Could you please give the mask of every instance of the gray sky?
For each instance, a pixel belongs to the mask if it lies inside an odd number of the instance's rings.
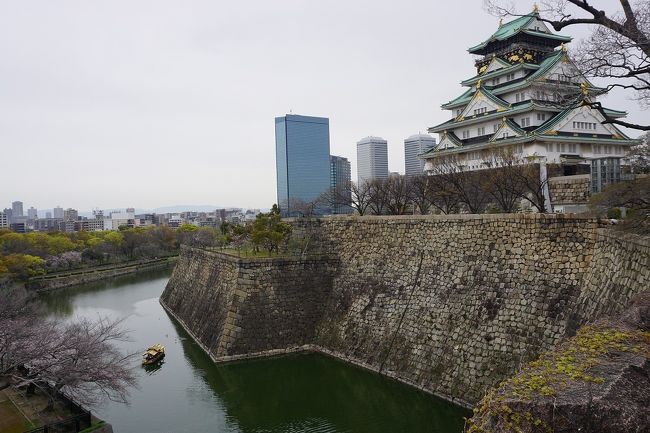
[[[473,59],[465,50],[489,36],[497,27],[498,19],[485,13],[481,0],[433,1],[332,0],[325,2],[306,0],[221,1],[207,0],[104,1],[0,0],[0,210],[15,199],[42,209],[60,205],[79,209],[133,207],[148,208],[176,204],[204,204],[269,207],[275,200],[274,117],[289,113],[330,117],[331,153],[349,157],[356,179],[356,141],[368,135],[380,135],[389,141],[389,170],[404,172],[403,139],[450,117],[438,106],[463,92],[458,82],[475,74]],[[641,121],[649,115],[620,93],[608,96],[605,105],[629,111],[631,121]],[[589,32],[586,27],[569,27],[564,33],[578,39]],[[605,9],[617,6],[615,0],[592,1]],[[522,12],[532,10],[532,2],[516,1]]]

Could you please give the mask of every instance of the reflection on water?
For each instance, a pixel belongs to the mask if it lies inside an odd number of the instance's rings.
[[[210,359],[166,313],[157,301],[169,277],[169,271],[157,271],[152,273],[123,277],[102,283],[95,283],[59,291],[43,297],[52,314],[70,317],[94,317],[98,315],[125,318],[124,326],[131,331],[131,341],[122,343],[124,350],[142,352],[151,344],[162,343],[166,348],[166,356],[160,364],[144,368],[137,359],[134,363],[141,386],[132,393],[130,406],[109,403],[97,410],[98,415],[112,423],[116,433],[131,432],[179,433],[184,432],[241,432],[245,433],[308,432],[460,432],[468,412],[428,395],[375,374],[320,355],[297,355],[280,358],[216,365]]]

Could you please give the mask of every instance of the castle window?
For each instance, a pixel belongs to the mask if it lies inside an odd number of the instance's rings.
[[[462,138],[465,139],[469,138],[470,136],[470,132],[469,130],[466,130],[462,131]]]
[[[499,128],[499,124],[497,123],[493,125],[493,132],[497,132],[498,128]]]
[[[477,128],[477,136],[480,136],[485,135],[485,127],[481,127]]]
[[[530,118],[528,117],[524,118],[521,118],[521,127],[526,127],[530,126]]]

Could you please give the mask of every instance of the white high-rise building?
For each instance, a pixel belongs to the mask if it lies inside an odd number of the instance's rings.
[[[357,167],[358,183],[360,184],[367,180],[378,179],[386,179],[388,176],[388,149],[386,140],[379,137],[370,136],[360,140],[357,144]]]
[[[64,209],[58,206],[53,209],[53,216],[54,218],[63,219],[64,215]]]
[[[16,218],[18,217],[22,217],[23,215],[23,202],[19,201],[14,201],[16,202],[12,202],[12,217]]]
[[[38,218],[38,213],[37,209],[32,206],[28,209],[27,214],[28,220],[34,220]]]
[[[2,212],[0,212],[0,229],[7,228],[9,228],[9,223],[8,218],[6,213]]]
[[[424,170],[425,161],[417,156],[434,148],[436,144],[436,139],[428,134],[415,134],[404,140],[405,160],[405,176],[416,176],[422,174]]]

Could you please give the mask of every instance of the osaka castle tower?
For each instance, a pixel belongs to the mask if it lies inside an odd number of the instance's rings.
[[[603,185],[620,180],[621,161],[631,145],[637,144],[639,140],[632,140],[612,124],[604,123],[606,117],[592,103],[607,90],[595,86],[582,75],[569,57],[565,45],[571,41],[571,37],[553,34],[540,18],[536,5],[532,13],[501,24],[488,39],[468,49],[475,57],[476,75],[461,82],[467,90],[456,98],[442,105],[443,109],[451,111],[451,119],[427,130],[432,133],[439,133],[438,146],[419,156],[426,161],[425,170],[433,167],[438,159],[454,155],[465,170],[483,169],[487,154],[496,149],[513,151],[516,156],[541,165],[557,164],[556,173],[560,175],[592,175],[591,192],[599,192]],[[626,112],[602,108],[607,117],[620,118],[626,116]]]

